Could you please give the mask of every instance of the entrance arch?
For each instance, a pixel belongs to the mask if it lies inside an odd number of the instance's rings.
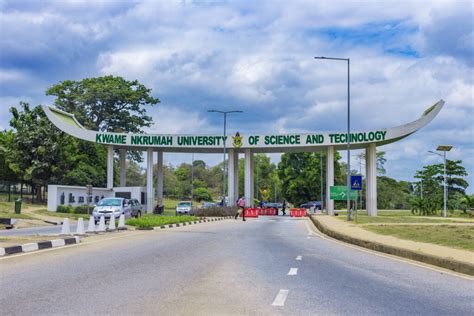
[[[253,206],[253,153],[273,153],[327,151],[326,192],[330,191],[329,187],[334,185],[334,150],[346,150],[348,138],[351,143],[351,149],[366,149],[366,208],[369,216],[377,216],[377,210],[376,147],[398,141],[412,134],[432,121],[443,107],[445,102],[440,100],[423,112],[417,120],[397,127],[347,133],[343,132],[319,132],[296,134],[280,134],[258,135],[254,134],[233,136],[214,135],[160,134],[133,134],[104,132],[89,130],[82,126],[73,115],[50,106],[43,106],[44,111],[51,122],[62,131],[77,138],[107,146],[107,188],[113,188],[113,155],[115,147],[119,149],[120,157],[120,184],[125,185],[125,158],[127,150],[147,151],[147,191],[147,212],[152,213],[154,204],[153,179],[153,173],[154,152],[157,152],[158,173],[157,178],[157,191],[158,203],[162,203],[163,193],[163,156],[164,152],[185,153],[221,153],[225,143],[227,150],[229,166],[228,181],[228,194],[230,205],[234,205],[239,194],[238,189],[238,153],[245,154],[245,176],[244,193],[248,206]],[[334,214],[334,203],[326,193],[326,204],[328,214]]]

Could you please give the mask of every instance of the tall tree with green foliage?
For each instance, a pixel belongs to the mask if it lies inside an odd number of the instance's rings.
[[[436,202],[436,209],[441,210],[443,206],[444,184],[444,164],[433,164],[422,167],[424,168],[416,172],[415,178],[420,179],[420,185],[416,186],[415,192],[418,197],[423,196],[423,199],[427,199]],[[467,181],[463,178],[468,175],[464,167],[461,160],[448,160],[446,162],[447,185],[448,201],[448,209],[452,210],[459,207],[460,200],[466,195],[465,191],[469,185]]]
[[[151,95],[151,89],[147,88],[136,80],[132,81],[128,81],[121,77],[109,76],[111,75],[94,78],[86,78],[79,81],[70,80],[66,80],[47,89],[46,95],[51,95],[56,97],[54,103],[56,107],[64,111],[74,114],[80,123],[86,127],[95,130],[110,132],[126,132],[138,133],[143,132],[143,127],[150,127],[152,124],[152,118],[146,115],[147,107],[151,107],[161,101]],[[129,157],[137,161],[142,161],[142,156],[141,152],[128,152]]]
[[[278,171],[279,177],[282,183],[282,191],[283,197],[293,204],[298,205],[310,201],[316,201],[321,199],[321,176],[323,177],[323,193],[325,190],[325,177],[326,161],[324,153],[286,153],[282,155],[281,160],[278,166]],[[339,163],[340,155],[336,151],[334,164],[335,180],[335,185],[345,185],[345,176]],[[323,163],[322,167],[323,173],[321,174],[321,159]],[[324,156],[320,159],[320,155]]]
[[[13,116],[9,123],[13,130],[13,136],[6,151],[5,160],[11,170],[17,175],[19,179],[34,183],[38,186],[37,195],[38,200],[42,199],[41,188],[48,183],[63,184],[84,185],[91,184],[97,186],[104,186],[106,174],[106,149],[102,146],[79,140],[63,133],[53,126],[44,113],[40,105],[31,109],[28,103],[20,102],[20,110],[13,106],[10,110]]]

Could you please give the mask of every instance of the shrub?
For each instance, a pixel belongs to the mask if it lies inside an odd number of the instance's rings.
[[[196,216],[206,217],[207,216],[231,216],[235,215],[237,211],[237,207],[228,207],[230,206],[225,207],[215,206],[217,207],[203,208],[198,208],[194,209],[194,212]]]
[[[70,205],[59,205],[57,208],[57,212],[64,213],[74,213],[74,208]]]
[[[88,214],[89,208],[87,205],[81,205],[74,208],[74,213],[79,214]]]
[[[129,225],[139,227],[158,227],[162,225],[174,224],[175,223],[189,222],[194,221],[199,219],[194,216],[187,215],[179,216],[164,216],[147,214],[139,218],[131,218],[126,220],[126,224]]]

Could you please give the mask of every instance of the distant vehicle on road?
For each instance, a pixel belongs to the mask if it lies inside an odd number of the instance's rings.
[[[305,208],[310,210],[311,211],[321,210],[320,211],[323,209],[323,203],[320,201],[311,201],[300,205],[301,208]]]
[[[94,218],[95,223],[97,224],[102,216],[104,216],[105,220],[108,221],[112,218],[116,219],[120,217],[123,213],[126,218],[131,217],[132,212],[132,208],[129,201],[123,198],[105,198],[100,200],[94,208],[92,214]],[[141,215],[141,209],[140,212]]]
[[[184,201],[182,201],[178,203],[176,207],[176,215],[180,215],[185,214],[191,215],[194,213],[192,207],[192,202]]]
[[[216,207],[217,205],[217,203],[211,202],[203,202],[203,203],[200,208],[204,209],[209,208]]]
[[[281,209],[283,207],[283,203],[264,202],[262,206],[265,208],[270,208]]]

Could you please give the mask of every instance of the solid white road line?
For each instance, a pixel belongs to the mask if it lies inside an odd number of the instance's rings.
[[[290,268],[290,269],[287,275],[291,276],[292,275],[297,275],[298,268]]]
[[[297,256],[295,260],[302,260],[302,256]]]
[[[285,302],[289,292],[289,290],[285,289],[280,289],[279,292],[275,298],[272,304],[272,306],[284,306]]]

